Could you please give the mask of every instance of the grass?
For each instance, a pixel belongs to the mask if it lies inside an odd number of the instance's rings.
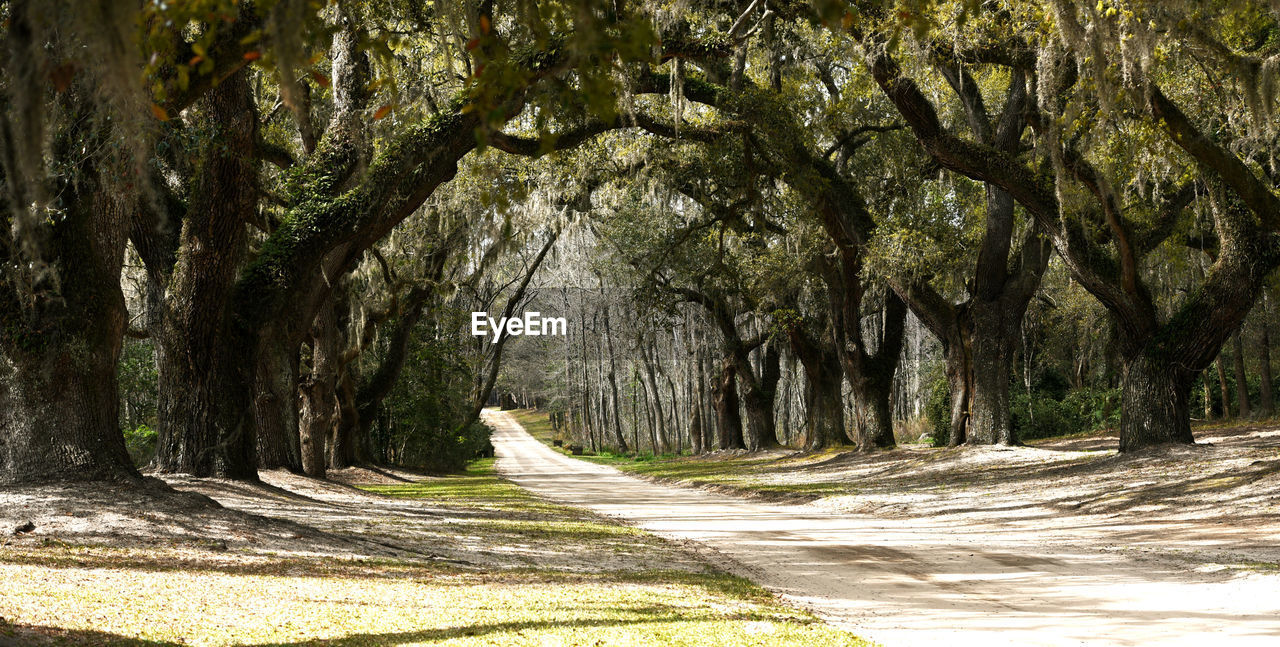
[[[473,461],[462,474],[431,478],[413,483],[386,485],[361,485],[361,489],[392,497],[418,500],[426,503],[494,511],[561,512],[569,509],[535,497],[512,483],[498,478],[494,468],[495,458],[486,458]]]
[[[629,456],[605,452],[577,457],[596,463],[609,465],[626,472],[655,478],[685,481],[693,484],[726,486],[750,493],[773,495],[791,494],[818,497],[851,494],[857,491],[853,485],[842,482],[778,483],[762,481],[760,477],[777,472],[780,468],[801,466],[829,459],[849,450],[848,448],[833,448],[828,450],[791,457],[764,456],[738,456],[707,458],[666,454],[644,454]],[[560,437],[551,427],[548,413],[530,409],[508,411],[534,437],[561,453],[570,454],[564,447],[554,447],[552,441]]]
[[[444,505],[456,510],[462,508],[469,512],[465,519],[451,525],[460,532],[501,535],[505,544],[551,539],[558,541],[594,541],[646,536],[642,532],[628,526],[611,523],[577,509],[552,503],[534,496],[512,483],[498,478],[494,469],[494,458],[475,460],[462,475],[432,479],[410,484],[360,486],[365,490],[398,498],[413,499],[434,505]]]
[[[197,558],[166,564],[174,556],[120,552],[112,549],[79,549],[76,568],[67,568],[66,549],[6,551],[0,569],[11,588],[0,597],[5,618],[0,635],[35,641],[35,636],[48,636],[51,644],[136,645],[322,645],[365,646],[422,644],[467,645],[863,645],[858,639],[777,604],[752,584],[723,574],[692,574],[660,571],[587,575],[550,572],[478,573],[403,564],[317,564],[315,559],[277,560],[249,572]]]
[[[1280,572],[1280,563],[1259,561],[1244,561],[1228,564],[1229,567],[1239,570],[1266,572]]]
[[[543,541],[573,552],[603,543],[626,542],[647,556],[642,568],[584,571],[561,568],[469,568],[441,562],[389,559],[352,559],[324,556],[256,554],[168,546],[163,542],[143,547],[72,546],[57,541],[0,549],[0,644],[111,645],[253,645],[257,646],[524,645],[868,645],[863,641],[782,604],[750,581],[713,570],[673,570],[675,547],[643,532],[538,499],[494,474],[491,460],[483,460],[462,475],[429,479],[417,484],[365,486],[383,495],[423,502],[423,509],[458,520],[458,529],[496,547]]]
[[[537,439],[549,445],[556,439],[566,440],[567,438],[558,434],[552,427],[548,413],[531,409],[509,411],[526,430]]]

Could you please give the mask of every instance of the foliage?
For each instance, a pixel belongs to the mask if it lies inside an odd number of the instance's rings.
[[[1070,435],[1116,427],[1119,422],[1119,389],[1082,388],[1071,391],[1058,400],[1050,390],[1032,390],[1029,395],[1025,390],[1016,390],[1012,395],[1012,424],[1020,439],[1029,440]]]
[[[929,423],[930,436],[935,447],[943,447],[948,445],[950,436],[951,408],[951,395],[950,386],[940,363],[936,363],[933,372],[933,377],[929,384],[929,395],[926,402],[925,413]]]
[[[127,340],[123,345],[117,371],[121,405],[120,410],[120,425],[125,430],[143,427],[155,427],[157,419],[157,384],[158,378],[155,361],[155,344],[150,340]]]
[[[134,464],[140,467],[146,465],[155,454],[158,438],[156,430],[146,424],[130,428],[126,427],[124,431],[125,445]]]
[[[492,454],[488,427],[480,423],[463,425],[470,412],[472,367],[464,358],[467,339],[462,336],[463,325],[449,326],[450,321],[457,322],[458,312],[442,318],[442,322],[421,323],[418,332],[411,340],[403,372],[386,402],[386,415],[382,424],[371,432],[373,443],[383,458],[395,464],[440,472],[457,471],[476,456]]]

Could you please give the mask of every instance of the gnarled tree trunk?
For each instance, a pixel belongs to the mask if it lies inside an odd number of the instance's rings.
[[[806,408],[806,438],[805,449],[813,451],[850,444],[844,421],[844,405],[841,391],[843,379],[843,375],[834,357],[822,357],[814,364],[805,364],[806,384],[805,398]]]
[[[812,451],[850,443],[845,429],[842,390],[844,375],[836,352],[815,339],[803,328],[803,324],[795,323],[787,329],[792,351],[800,360],[805,375],[806,431],[805,449]]]
[[[739,381],[742,392],[742,400],[747,418],[746,432],[744,437],[746,448],[752,452],[780,446],[774,418],[774,407],[777,385],[780,378],[780,357],[776,345],[770,343],[763,352],[761,374],[758,380],[750,371],[750,363],[745,352],[741,353],[742,357],[737,357]],[[747,372],[744,377],[743,364],[746,364]]]
[[[1002,300],[995,303],[979,302],[971,303],[964,332],[968,338],[967,343],[970,375],[969,414],[965,443],[979,445],[1010,445],[1018,443],[1011,423],[1010,383],[1013,372],[1012,366],[1014,345],[1020,337],[1022,319],[1026,303],[1022,301],[1021,308],[1012,307]]]
[[[326,470],[326,444],[338,420],[338,405],[336,389],[336,367],[339,335],[332,305],[327,303],[316,317],[312,336],[310,372],[302,384],[299,426],[303,473],[315,477],[324,477]]]
[[[298,423],[298,396],[299,350],[297,346],[279,338],[264,344],[258,363],[255,380],[254,413],[257,426],[257,442],[259,467],[263,469],[283,468],[295,472],[302,472]]]
[[[257,207],[255,147],[258,121],[245,71],[231,75],[212,90],[200,109],[213,132],[204,150],[193,188],[191,202],[181,235],[182,245],[170,282],[160,345],[159,374],[159,440],[155,464],[160,471],[257,480],[256,440],[252,393],[256,361],[245,362],[243,351],[257,346],[256,332],[231,316],[230,298],[245,246],[245,227]]]
[[[1122,406],[1120,426],[1120,451],[1125,452],[1159,444],[1174,443],[1190,444],[1194,442],[1190,427],[1189,404],[1190,392],[1196,371],[1188,371],[1148,351],[1125,359],[1122,381]]]
[[[126,319],[124,299],[118,283],[124,244],[121,209],[103,194],[75,201],[72,189],[66,196],[72,206],[64,219],[50,224],[48,250],[61,284],[56,300],[40,294],[27,307],[14,301],[8,285],[0,298],[0,484],[93,480],[138,480],[118,425],[117,365]]]
[[[745,449],[741,417],[739,410],[739,400],[736,385],[736,364],[733,358],[725,358],[721,364],[721,371],[712,388],[712,394],[716,416],[716,429],[719,449]]]

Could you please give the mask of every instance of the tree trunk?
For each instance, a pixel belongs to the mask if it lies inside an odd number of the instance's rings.
[[[693,409],[693,420],[691,424],[691,428],[700,432],[700,438],[695,442],[698,448],[695,453],[711,452],[713,446],[712,429],[706,424],[705,413],[707,398],[707,385],[708,377],[706,369],[706,361],[703,348],[699,346],[695,360],[697,364],[697,388],[696,405]]]
[[[257,367],[255,383],[254,411],[257,428],[257,444],[259,465],[261,469],[283,468],[296,473],[302,472],[298,424],[298,390],[299,352],[298,347],[281,339],[264,343]]]
[[[349,373],[350,367],[345,367],[337,382],[336,397],[337,409],[328,447],[327,464],[329,469],[344,469],[356,465],[362,444],[357,435],[359,428],[354,381]]]
[[[779,447],[781,443],[778,438],[774,414],[777,384],[780,378],[780,356],[776,346],[770,343],[763,352],[761,371],[761,376],[758,381],[752,376],[742,379],[742,364],[751,365],[743,352],[744,358],[739,358],[739,374],[742,391],[742,399],[747,418],[745,441],[747,450],[754,451]]]
[[[1238,413],[1241,418],[1247,418],[1251,416],[1251,405],[1249,395],[1247,378],[1245,369],[1244,354],[1241,339],[1241,331],[1237,330],[1232,339],[1234,373],[1236,384]]]
[[[1267,317],[1263,316],[1260,320],[1259,364],[1260,382],[1260,407],[1259,414],[1263,417],[1268,417],[1274,414],[1273,389],[1269,337]]]
[[[736,362],[731,358],[725,358],[722,362],[720,374],[712,389],[714,405],[716,412],[716,428],[720,450],[733,449],[745,449],[736,383]]]
[[[257,209],[255,148],[258,122],[246,71],[240,71],[216,85],[203,104],[205,122],[214,132],[203,152],[191,192],[192,198],[182,232],[180,253],[171,278],[160,346],[159,375],[159,436],[156,465],[160,471],[250,480],[257,480],[256,438],[252,396],[256,363],[243,361],[257,350],[257,333],[230,317],[231,295],[245,247],[245,226]]]
[[[805,375],[806,433],[805,448],[810,451],[850,444],[845,428],[842,389],[845,374],[835,352],[826,348],[803,329],[803,324],[792,324],[788,332],[792,350],[800,360]]]
[[[1012,373],[1013,344],[1020,334],[1021,312],[1015,322],[1008,321],[1014,313],[1006,312],[985,312],[975,304],[972,310],[972,322],[969,328],[969,382],[971,389],[968,395],[969,414],[965,442],[972,445],[1011,445],[1017,443],[1011,422],[1010,381]]]
[[[609,372],[608,376],[612,402],[614,412],[613,425],[615,439],[619,451],[625,455],[628,451],[628,446],[622,430],[619,403],[619,396],[616,375],[616,367],[615,352],[610,321],[608,303],[604,310],[604,323],[607,348],[609,355]]]
[[[1226,381],[1225,361],[1220,353],[1215,361],[1220,393],[1221,409],[1223,419],[1229,419],[1231,416],[1229,402],[1229,390]]]
[[[844,405],[841,391],[843,379],[843,374],[833,357],[823,359],[817,367],[806,366],[806,440],[805,449],[812,451],[850,444],[844,422]]]
[[[856,316],[860,321],[860,306],[862,289],[857,277],[845,275],[844,299],[837,299],[835,305],[843,310],[836,314],[840,337],[846,341],[838,354],[846,378],[850,381],[859,417],[856,433],[860,450],[867,451],[894,447],[896,443],[893,427],[893,384],[900,360],[907,306],[894,292],[887,292],[881,315],[882,326],[878,333],[878,347],[873,354],[867,348],[861,323],[853,321]],[[848,295],[854,295],[854,301],[847,301]]]
[[[1120,428],[1120,451],[1125,452],[1166,443],[1193,444],[1188,405],[1194,372],[1189,373],[1147,353],[1142,353],[1134,357],[1125,359],[1122,378],[1122,406]]]
[[[1209,380],[1210,372],[1206,369],[1200,373],[1203,390],[1203,404],[1205,415],[1205,419],[1209,420],[1213,418],[1212,409],[1212,395]]]
[[[95,165],[77,170],[76,180],[58,188],[67,211],[58,218],[44,218],[30,234],[41,243],[15,249],[0,243],[0,365],[0,484],[103,480],[136,482],[140,478],[128,455],[119,426],[119,394],[117,386],[117,366],[128,315],[119,282],[124,250],[127,219],[119,197],[102,189]],[[53,147],[54,160],[84,159],[85,151]],[[48,262],[48,271],[33,276],[22,272]],[[30,280],[29,293],[16,287]],[[87,133],[85,140],[70,138],[83,144],[95,134]],[[6,209],[23,208],[6,203]],[[49,285],[56,274],[57,285]]]
[[[889,380],[864,380],[859,388],[854,389],[854,397],[858,403],[859,423],[857,429],[859,449],[863,451],[892,448],[897,444],[893,432],[893,421],[892,400],[893,382],[891,376]]]
[[[302,385],[299,427],[303,472],[309,476],[324,478],[326,470],[326,443],[337,421],[336,366],[338,338],[338,332],[332,306],[327,304],[317,316],[313,331],[310,373]]]
[[[701,422],[701,417],[695,410],[693,415],[690,416],[689,431],[691,446],[691,450],[694,455],[702,454],[703,450]]]
[[[948,446],[956,447],[965,443],[969,417],[970,396],[972,388],[972,370],[967,345],[961,340],[944,346],[945,368],[950,394],[950,425]]]
[[[670,451],[670,440],[667,433],[665,417],[661,402],[660,387],[655,375],[654,364],[654,354],[650,346],[641,342],[642,357],[644,362],[646,375],[648,380],[646,388],[652,399],[652,416],[656,421],[657,441],[659,446],[654,448],[654,454],[663,453]]]
[[[115,314],[98,321],[104,328],[74,332],[70,330],[34,342],[38,347],[21,354],[14,353],[0,359],[0,485],[48,481],[133,480],[140,478],[127,453],[118,425],[118,400],[116,364],[121,336],[117,333],[123,330],[123,299],[111,307]],[[92,345],[79,343],[85,341],[97,341]]]

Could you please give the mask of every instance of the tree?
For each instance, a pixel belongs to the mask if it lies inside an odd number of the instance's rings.
[[[290,169],[281,215],[256,254],[234,275],[234,284],[199,295],[223,302],[209,305],[222,316],[215,351],[228,356],[218,364],[230,367],[255,367],[279,345],[300,345],[329,297],[335,282],[326,279],[350,271],[367,250],[419,207],[439,187],[453,178],[459,161],[485,140],[485,133],[522,113],[539,82],[577,68],[582,84],[596,90],[611,66],[594,67],[615,53],[644,52],[643,17],[638,18],[639,32],[617,16],[591,9],[556,5],[544,13],[520,16],[535,21],[509,35],[500,33],[488,6],[465,20],[474,44],[465,62],[472,74],[443,107],[385,135],[382,149],[375,155],[359,132],[366,117],[359,91],[335,92],[334,116],[330,127],[318,138],[314,153]],[[254,433],[250,411],[253,400],[253,375],[215,374],[205,389],[167,390],[174,409],[187,412],[184,429],[165,432],[158,461],[162,469],[246,479],[255,478]],[[219,259],[238,258],[233,239],[219,240]],[[566,23],[574,25],[574,39],[551,38],[551,31]],[[346,85],[339,74],[334,80],[338,89]]]
[[[1053,16],[1041,17],[1058,37],[1035,50],[1029,38],[1031,28],[999,14],[993,24],[1014,39],[990,37],[959,51],[945,52],[950,58],[1021,70],[1039,101],[1025,116],[1049,156],[1054,174],[1039,172],[1023,155],[1012,155],[959,135],[943,124],[933,103],[903,71],[872,8],[863,13],[869,19],[848,21],[848,30],[864,47],[867,68],[932,157],[942,166],[1003,189],[1027,209],[1076,279],[1107,308],[1116,321],[1123,364],[1121,448],[1124,452],[1167,442],[1191,443],[1188,402],[1193,379],[1211,360],[1248,311],[1264,278],[1277,263],[1273,226],[1276,200],[1268,181],[1259,177],[1229,148],[1206,137],[1178,103],[1153,80],[1154,70],[1124,60],[1110,65],[1090,54],[1120,41],[1149,20],[1169,19],[1126,8],[1122,22],[1112,25],[1114,15],[1089,14],[1093,29],[1085,31],[1074,8],[1058,2]],[[1211,218],[1219,252],[1203,284],[1166,317],[1160,313],[1142,275],[1141,262],[1153,249],[1170,239],[1196,195]],[[1098,134],[1116,118],[1108,113],[1116,89],[1129,109],[1116,115],[1159,135],[1141,142],[1148,153],[1115,163],[1110,148],[1121,144]],[[1176,29],[1152,46],[1177,46]],[[1201,105],[1224,114],[1229,105],[1201,101]],[[1137,183],[1143,173],[1162,180]],[[1188,70],[1169,70],[1191,80]]]
[[[4,34],[6,99],[1,135],[4,233],[0,246],[0,410],[0,483],[58,480],[138,480],[119,429],[116,366],[127,318],[119,280],[127,231],[156,198],[145,160],[155,136],[150,124],[149,98],[137,80],[142,73],[150,74],[162,90],[179,70],[191,81],[188,87],[167,97],[165,105],[182,107],[198,96],[212,70],[191,69],[164,51],[150,52],[156,23],[184,19],[183,9],[149,5],[144,12],[118,3],[13,3],[9,4]]]

